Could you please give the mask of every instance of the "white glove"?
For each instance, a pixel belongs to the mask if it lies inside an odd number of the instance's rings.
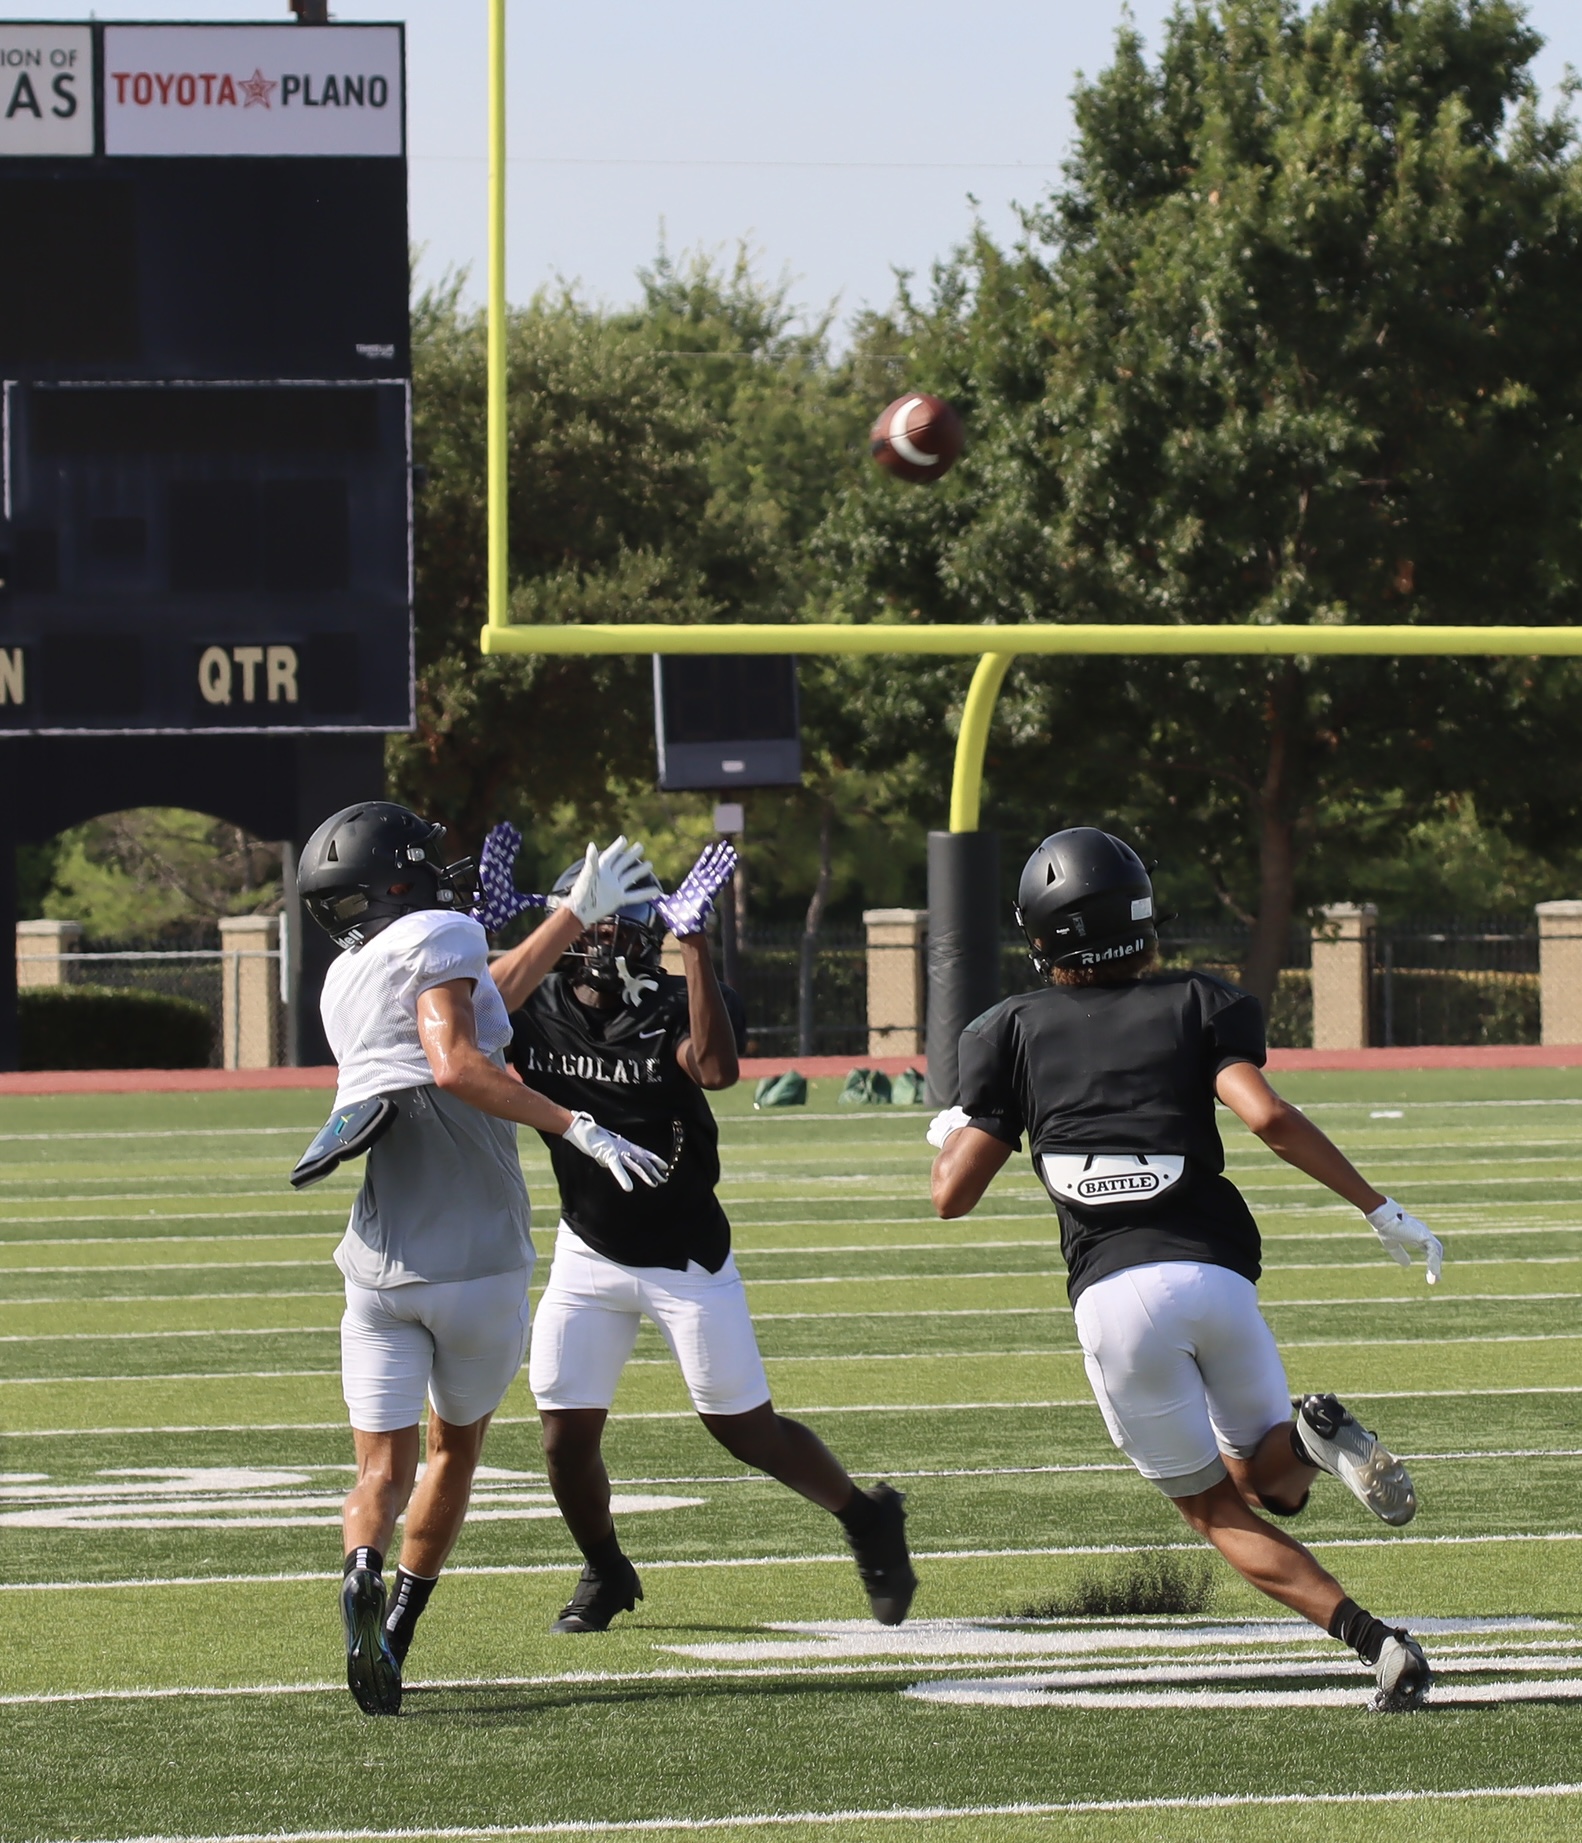
[[[640,844],[630,844],[621,834],[601,854],[590,841],[584,863],[570,892],[557,905],[569,908],[587,927],[631,904],[657,899],[663,892]]]
[[[608,1171],[623,1190],[629,1193],[633,1191],[632,1175],[636,1175],[651,1189],[668,1180],[669,1167],[658,1155],[599,1125],[587,1113],[577,1112],[563,1135],[567,1141]]]
[[[1438,1283],[1444,1258],[1442,1245],[1423,1222],[1404,1210],[1392,1199],[1386,1197],[1385,1203],[1365,1216],[1384,1248],[1398,1264],[1409,1268],[1414,1250],[1425,1258],[1427,1270],[1427,1280],[1430,1285]]]
[[[969,1125],[971,1117],[963,1107],[956,1105],[941,1111],[931,1120],[926,1133],[927,1142],[938,1149],[943,1149],[948,1138],[955,1132]]]

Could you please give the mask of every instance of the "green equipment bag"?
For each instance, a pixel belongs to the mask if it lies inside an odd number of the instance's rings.
[[[926,1099],[926,1077],[915,1068],[909,1068],[894,1078],[891,1087],[891,1099],[894,1104],[907,1106],[923,1104]]]
[[[801,1106],[807,1104],[807,1079],[799,1072],[793,1069],[777,1075],[761,1077],[755,1088],[753,1105],[755,1110],[773,1107]]]
[[[865,1068],[855,1068],[847,1077],[839,1098],[839,1103],[848,1105],[889,1104],[892,1098],[890,1078],[884,1073]]]

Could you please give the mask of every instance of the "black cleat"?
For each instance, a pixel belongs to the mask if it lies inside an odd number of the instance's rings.
[[[857,1568],[875,1620],[888,1627],[903,1623],[916,1590],[917,1578],[911,1565],[905,1533],[904,1495],[884,1482],[862,1493],[873,1505],[876,1513],[870,1525],[859,1537],[847,1531],[847,1539],[853,1550]]]
[[[348,1685],[363,1713],[374,1716],[399,1714],[402,1697],[401,1667],[390,1647],[385,1633],[386,1589],[381,1576],[366,1568],[355,1568],[343,1578],[341,1606],[346,1638]]]
[[[624,1555],[621,1560],[621,1571],[613,1576],[602,1575],[590,1564],[585,1565],[572,1597],[549,1627],[550,1632],[566,1634],[606,1631],[617,1614],[631,1610],[643,1596],[638,1575]]]
[[[415,1629],[414,1624],[408,1623],[402,1626],[393,1628],[386,1624],[385,1629],[386,1642],[399,1667],[403,1670]]]

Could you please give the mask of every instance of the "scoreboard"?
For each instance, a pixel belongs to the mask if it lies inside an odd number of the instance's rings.
[[[0,734],[390,731],[412,726],[410,378],[403,43],[401,26],[31,24],[0,21]]]

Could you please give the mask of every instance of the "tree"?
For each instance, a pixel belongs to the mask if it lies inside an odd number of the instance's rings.
[[[1111,68],[1076,94],[1077,146],[1063,190],[1025,218],[1025,240],[1006,253],[981,236],[938,276],[931,303],[902,302],[897,319],[925,381],[966,408],[972,446],[953,476],[927,495],[855,491],[833,516],[825,540],[850,597],[938,618],[1260,623],[1574,621],[1582,614],[1582,506],[1578,462],[1582,327],[1572,309],[1582,277],[1582,198],[1570,120],[1540,115],[1528,69],[1539,42],[1515,5],[1486,0],[1221,0],[1178,8],[1153,66],[1134,31],[1122,29]],[[1577,833],[1578,800],[1530,765],[1551,760],[1579,677],[1571,667],[1424,660],[1230,661],[1049,662],[1021,667],[993,794],[999,810],[1112,819],[1195,860],[1224,903],[1254,921],[1245,982],[1268,998],[1311,864],[1333,857],[1363,812],[1388,801],[1406,826],[1454,789],[1474,792],[1484,813],[1552,843]]]
[[[105,815],[62,833],[51,845],[50,884],[40,894],[36,910],[49,917],[79,921],[89,941],[186,937],[194,929],[210,928],[229,915],[279,912],[282,900],[279,845],[254,839],[242,829],[194,811],[172,808],[141,808]]]
[[[797,332],[783,289],[761,285],[744,256],[723,274],[699,258],[679,265],[662,256],[643,276],[644,301],[630,313],[597,312],[569,296],[542,296],[510,317],[511,614],[515,621],[708,621],[726,618],[787,619],[799,611],[814,582],[808,541],[853,454],[861,415],[850,406],[844,373],[829,362],[824,325]],[[427,295],[415,310],[415,450],[428,478],[419,500],[417,545],[418,731],[393,741],[389,765],[396,794],[441,815],[471,849],[497,818],[518,820],[542,874],[551,874],[589,830],[626,822],[637,805],[666,832],[659,856],[678,858],[708,831],[702,799],[654,803],[649,661],[478,657],[478,634],[485,618],[484,325],[451,288]]]

